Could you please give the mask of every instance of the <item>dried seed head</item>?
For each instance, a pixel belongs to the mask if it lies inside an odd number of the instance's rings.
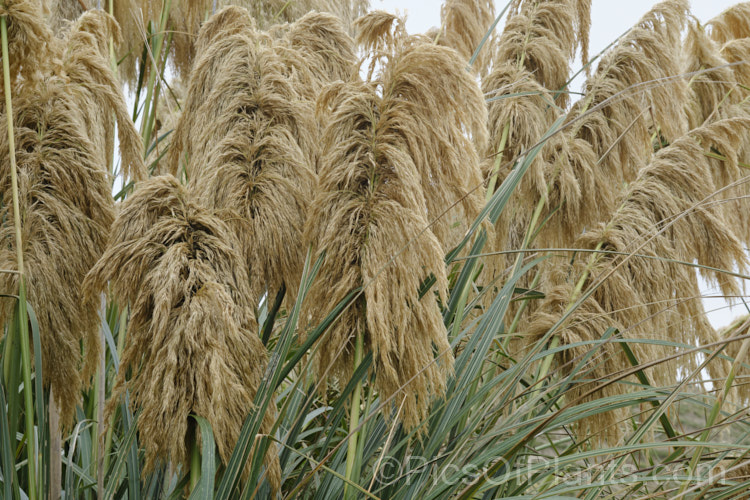
[[[84,116],[75,97],[77,88],[56,75],[37,82],[34,87],[24,86],[21,93],[14,95],[14,122],[27,298],[36,313],[40,329],[44,384],[52,390],[60,412],[62,429],[69,429],[75,419],[75,406],[79,403],[82,386],[87,384],[96,369],[99,349],[99,301],[87,302],[82,299],[81,287],[85,275],[104,251],[113,214],[110,179],[104,166],[96,157],[94,144],[89,140]],[[4,222],[0,230],[0,264],[3,269],[17,269],[14,219],[10,203],[4,203],[0,213]],[[0,134],[0,191],[3,200],[12,200],[6,121],[3,116]],[[1,273],[0,289],[11,294],[18,289],[17,274]],[[4,325],[10,317],[14,301],[4,300],[0,320]],[[81,341],[84,349],[82,358]]]
[[[211,425],[222,460],[227,463],[244,421],[251,410],[267,364],[266,350],[258,337],[247,272],[235,235],[223,221],[228,215],[203,208],[172,176],[160,176],[144,181],[124,203],[113,226],[109,247],[86,279],[88,297],[96,296],[110,281],[112,291],[118,299],[130,305],[129,341],[123,354],[112,397],[106,407],[110,413],[120,404],[120,396],[129,388],[134,406],[141,411],[137,426],[147,452],[144,472],[152,471],[156,463],[170,461],[187,465],[186,439],[191,431],[190,414],[205,417]],[[278,489],[280,479],[278,461],[272,448],[265,459],[272,485]],[[276,413],[273,406],[264,417],[260,432],[270,433]]]
[[[588,142],[597,161],[596,166],[584,167],[585,171],[594,170],[596,177],[601,177],[603,186],[608,185],[615,192],[626,183],[633,180],[641,166],[647,164],[653,154],[652,135],[672,141],[687,132],[687,118],[685,110],[688,95],[686,81],[681,77],[680,56],[680,33],[686,22],[687,2],[680,0],[669,0],[658,4],[609,52],[605,54],[594,75],[586,81],[584,98],[574,104],[567,117],[576,122],[571,125],[570,135]],[[600,219],[587,217],[609,216],[601,207],[586,206],[602,198],[579,197],[581,206],[575,210],[581,215],[576,229],[570,236],[578,235],[584,227],[590,227]],[[582,160],[590,155],[584,154]]]
[[[750,35],[750,2],[743,2],[735,5],[726,10],[708,22],[711,36],[714,40],[721,44],[727,43],[731,40],[745,38]]]
[[[571,267],[557,266],[544,281],[546,297],[528,328],[531,332],[541,333],[559,320],[567,307],[561,309],[559,297],[571,292],[573,283],[590,270],[585,287],[596,286],[594,293],[580,309],[574,310],[559,332],[564,332],[572,326],[574,330],[561,336],[594,342],[603,333],[601,321],[589,316],[592,311],[606,315],[606,324],[628,326],[621,334],[638,338],[656,338],[691,345],[708,344],[717,340],[716,333],[707,321],[700,299],[701,295],[695,270],[687,264],[695,261],[704,266],[720,269],[745,268],[747,261],[741,242],[727,221],[724,206],[710,202],[717,188],[715,169],[720,168],[736,171],[736,152],[748,132],[750,121],[743,110],[735,110],[735,116],[703,126],[678,139],[657,153],[649,165],[641,169],[638,176],[623,195],[619,207],[608,222],[592,228],[578,238],[573,248],[597,249],[617,253],[594,254],[590,259],[578,259]],[[616,344],[601,346],[604,362],[592,368],[592,379],[605,378],[631,365]],[[632,343],[632,349],[641,363],[658,360],[676,352],[676,348],[658,344]],[[720,286],[725,294],[732,295],[739,293],[736,282],[724,274],[702,268],[704,278]],[[659,385],[673,383],[679,367],[673,364],[647,373]],[[698,366],[695,357],[680,357],[680,368],[690,371]],[[703,155],[710,148],[720,151],[728,157],[723,163]],[[717,377],[725,373],[726,363],[716,362],[709,367]]]
[[[301,239],[307,206],[317,183],[313,167],[319,146],[317,139],[318,131],[310,101],[302,96],[309,88],[297,92],[298,81],[289,77],[285,61],[277,53],[278,45],[264,38],[248,24],[237,23],[223,11],[206,24],[207,35],[198,40],[202,50],[192,74],[183,113],[172,143],[171,160],[174,169],[184,154],[188,159],[187,170],[193,190],[207,206],[230,210],[239,216],[233,225],[240,237],[243,251],[251,270],[252,288],[257,299],[266,289],[277,290],[284,283],[292,298],[299,283],[306,250]],[[221,37],[217,24],[226,21],[229,34]],[[307,18],[304,23],[315,23],[315,19]]]
[[[478,152],[485,150],[487,139],[487,112],[482,93],[476,81],[465,68],[465,63],[454,50],[436,45],[422,39],[409,39],[391,57],[379,76],[383,97],[381,115],[401,138],[421,177],[424,194],[427,204],[427,215],[433,231],[447,252],[464,235],[451,230],[453,220],[474,221],[485,204],[481,188],[483,184]]]
[[[261,29],[267,29],[279,22],[294,22],[312,11],[327,12],[339,17],[347,30],[351,30],[352,20],[363,14],[369,6],[369,0],[302,0],[298,1],[276,0],[267,1],[249,0],[193,0],[171,3],[166,26],[172,37],[171,52],[171,61],[178,74],[184,78],[188,77],[196,56],[200,51],[194,43],[204,21],[225,8],[235,9],[229,12],[235,13],[240,9],[247,11]],[[125,77],[132,87],[136,84],[138,68],[142,65],[143,43],[149,22],[152,26],[152,32],[157,30],[162,14],[163,2],[154,0],[122,0],[115,3],[115,16],[123,28],[125,44],[119,50],[120,58],[125,58],[123,65]],[[147,61],[146,71],[150,71],[151,61]]]
[[[486,180],[497,174],[496,188],[508,174],[516,161],[521,161],[542,138],[560,113],[548,91],[538,83],[528,71],[513,64],[500,64],[494,66],[490,75],[483,80],[483,91],[488,97],[489,130],[494,131],[483,156],[487,159],[483,164],[483,175]],[[509,209],[502,212],[496,226],[496,239],[493,250],[520,248],[524,234],[538,200],[546,197],[550,166],[543,155],[537,155],[512,196],[514,201],[508,203]]]
[[[355,40],[357,44],[362,47],[368,52],[377,52],[396,45],[397,40],[401,39],[406,36],[405,23],[405,18],[380,10],[375,10],[368,13],[355,20],[354,25],[356,32]]]
[[[0,15],[7,17],[9,63],[12,85],[16,84],[20,75],[26,84],[42,78],[58,63],[61,49],[59,44],[46,23],[39,0],[6,0],[0,7]]]
[[[494,1],[490,0],[446,0],[441,8],[441,17],[442,25],[441,30],[437,32],[435,37],[438,43],[454,49],[466,60],[470,59],[493,24],[495,17]],[[487,73],[491,60],[493,39],[489,37],[478,54],[473,66],[479,75],[483,76]]]
[[[516,13],[509,17],[502,34],[498,37],[494,57],[495,65],[513,64],[526,69],[545,88],[551,91],[564,90],[569,77],[569,64],[580,44],[583,54],[587,57],[588,31],[590,20],[590,0],[557,0],[537,1],[523,1]],[[561,107],[566,107],[568,102],[567,93],[555,94],[555,102]]]
[[[48,22],[54,33],[59,35],[67,29],[70,22],[78,18],[84,12],[83,8],[78,0],[44,0],[45,6],[49,12],[48,18]]]
[[[96,160],[103,166],[110,165],[114,146],[114,134],[115,120],[117,125],[122,171],[126,179],[141,180],[147,177],[143,160],[143,144],[141,138],[132,121],[118,80],[112,71],[109,62],[108,42],[111,36],[116,40],[119,36],[119,29],[114,19],[101,11],[94,10],[84,13],[73,25],[65,40],[65,49],[61,69],[78,90],[74,96],[85,115],[88,134],[94,144]],[[111,110],[107,113],[101,110]]]
[[[307,71],[313,75],[312,84],[309,90],[299,92],[303,94],[314,103],[323,86],[338,80],[345,81],[350,80],[357,70],[357,58],[353,40],[346,31],[345,27],[339,19],[330,14],[311,12],[290,25],[285,35],[285,42],[293,49],[297,67],[304,66],[301,72]],[[284,53],[291,55],[288,50]]]
[[[733,71],[721,54],[718,46],[705,32],[702,26],[696,22],[689,22],[683,48],[684,60],[683,64],[685,73],[690,74],[688,107],[687,111],[690,123],[693,128],[700,126],[708,119],[716,119],[724,106],[738,103],[742,94],[738,91]]]
[[[423,280],[434,274],[438,292],[445,295],[447,284],[441,246],[427,225],[425,201],[421,186],[421,177],[407,146],[392,96],[380,96],[372,83],[336,83],[319,100],[320,111],[329,114],[328,125],[324,133],[319,186],[311,206],[305,231],[305,241],[312,245],[316,253],[325,252],[325,259],[306,301],[304,314],[314,326],[335,306],[359,286],[365,289],[332,326],[328,336],[318,349],[318,369],[321,377],[330,372],[343,381],[353,372],[355,337],[362,334],[366,351],[372,352],[376,386],[383,400],[393,397],[396,407],[405,399],[401,419],[407,428],[414,428],[426,417],[431,399],[443,393],[453,358],[433,291],[420,298],[419,290]]]

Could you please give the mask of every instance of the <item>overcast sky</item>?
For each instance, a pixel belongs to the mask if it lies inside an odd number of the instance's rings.
[[[638,21],[657,2],[653,0],[593,0],[589,52],[592,56],[597,54]],[[440,10],[443,0],[371,0],[371,8],[407,14],[407,29],[411,34],[422,33],[440,25]],[[692,14],[704,23],[727,8],[739,2],[732,0],[692,0],[691,5]],[[506,4],[506,0],[495,0],[496,11],[500,13]],[[572,90],[579,90],[583,80],[576,80],[572,86]],[[498,26],[498,30],[502,29],[504,18]]]
[[[658,2],[651,0],[593,0],[591,38],[591,54],[596,54],[627,29],[637,22],[639,18]],[[399,11],[408,15],[407,24],[410,33],[420,33],[440,25],[440,8],[443,0],[371,0],[371,8],[394,12]],[[705,22],[725,9],[739,2],[732,0],[692,0],[691,5],[693,14],[700,20]],[[506,0],[496,0],[496,11],[501,11],[505,6]]]
[[[590,54],[594,55],[598,53],[638,21],[640,17],[658,2],[651,0],[593,0],[590,40]],[[407,28],[410,33],[422,33],[433,27],[440,26],[440,8],[443,0],[371,0],[371,8],[407,14]],[[703,300],[709,319],[716,328],[729,324],[737,316],[747,312],[742,305],[737,305],[730,311],[726,302],[722,298]],[[692,0],[692,14],[704,23],[734,4],[739,3],[734,0]],[[703,291],[704,296],[719,295],[719,291],[710,289],[706,285]],[[506,6],[506,0],[496,0],[496,9],[499,13]],[[572,83],[571,90],[580,90],[582,81]],[[497,29],[502,30],[503,20]]]

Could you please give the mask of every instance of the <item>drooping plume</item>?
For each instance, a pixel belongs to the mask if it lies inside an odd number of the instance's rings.
[[[446,0],[441,9],[441,29],[433,34],[438,44],[453,48],[467,61],[471,58],[488,32],[491,28],[495,18],[494,2],[490,0]],[[473,66],[479,75],[486,75],[492,56],[493,38],[489,37],[479,52]]]
[[[132,403],[140,412],[137,425],[146,453],[145,472],[152,470],[156,464],[170,461],[187,465],[190,456],[185,446],[190,434],[199,432],[190,422],[190,414],[202,416],[210,422],[222,461],[227,464],[246,416],[253,410],[253,400],[261,383],[267,364],[266,350],[258,336],[247,272],[235,233],[223,222],[221,214],[203,207],[172,176],[159,176],[140,183],[137,190],[124,202],[112,227],[109,246],[87,278],[86,289],[89,300],[95,301],[109,281],[113,295],[130,306],[129,336],[108,408],[112,412],[126,389],[130,391]],[[271,484],[278,488],[280,479],[278,460],[273,446],[266,459]],[[276,414],[273,406],[264,417],[260,432],[269,433]]]
[[[750,335],[750,315],[746,314],[737,318],[729,325],[719,330],[718,336],[721,340],[728,341],[724,353],[734,358],[735,362],[742,362],[746,360],[737,357],[741,354],[742,344],[747,342],[747,339],[739,339],[739,337]],[[740,398],[737,398],[745,407],[750,396],[750,391],[748,388],[747,380],[750,375],[746,367],[746,363],[737,367],[738,368],[733,389],[739,393]]]
[[[652,135],[670,141],[681,136],[689,129],[685,109],[687,99],[687,83],[682,76],[680,35],[686,21],[688,2],[681,0],[669,0],[658,4],[639,21],[603,58],[596,71],[585,83],[585,96],[574,104],[568,115],[569,127],[567,143],[572,145],[567,163],[583,192],[597,196],[579,196],[576,200],[564,197],[565,190],[554,187],[551,196],[562,204],[567,223],[557,234],[556,240],[565,243],[578,236],[585,227],[590,227],[599,221],[608,219],[613,208],[612,201],[623,186],[634,179],[640,167],[648,163],[653,153]],[[584,189],[595,185],[601,187],[603,191]],[[596,158],[596,163],[591,165],[591,158]],[[564,208],[575,202],[577,206]]]
[[[690,23],[684,45],[685,61],[685,71],[689,76],[690,98],[686,107],[691,124],[697,126],[707,121],[714,121],[725,116],[733,110],[733,106],[747,98],[750,75],[746,61],[750,55],[750,44],[747,38],[729,40],[721,49],[706,33],[704,29],[698,22]],[[750,240],[750,215],[744,210],[742,201],[750,194],[750,186],[745,182],[724,190],[717,195],[725,211],[727,219],[737,233],[747,245]],[[716,185],[726,186],[739,176],[737,172],[724,168],[713,169]]]
[[[402,136],[421,178],[431,228],[447,251],[457,243],[457,234],[450,228],[456,219],[469,223],[477,218],[484,204],[480,163],[477,151],[484,150],[487,139],[487,115],[483,97],[476,81],[464,67],[460,56],[453,50],[420,40],[412,40],[397,52],[384,68],[381,76],[384,99],[389,105],[382,113]]]
[[[728,63],[721,55],[720,48],[705,32],[704,28],[698,22],[689,22],[683,48],[684,58],[684,71],[689,77],[689,99],[687,103],[687,112],[690,124],[693,128],[699,126],[708,119],[714,119],[731,104],[735,104],[741,100],[741,93],[737,87],[732,67]]]
[[[179,75],[186,78],[190,71],[198,50],[194,43],[204,21],[225,7],[234,5],[246,9],[255,20],[259,28],[266,29],[279,22],[294,22],[312,11],[331,13],[341,19],[346,29],[350,29],[351,23],[369,8],[369,0],[299,0],[295,1],[277,0],[269,1],[247,0],[193,0],[189,1],[171,1],[165,28],[170,32],[173,41],[171,46],[172,62]],[[115,16],[123,28],[125,45],[121,46],[119,53],[120,58],[125,57],[123,67],[126,80],[135,83],[139,66],[144,63],[142,59],[145,30],[149,22],[153,27],[152,31],[157,31],[162,14],[163,1],[159,0],[123,0],[115,2]]]
[[[288,78],[285,64],[272,47],[259,43],[260,36],[250,24],[241,25],[227,15],[231,8],[221,12],[206,25],[206,37],[199,39],[202,51],[191,77],[185,108],[172,143],[171,158],[174,166],[183,157],[187,157],[187,172],[193,189],[206,205],[234,213],[231,224],[239,238],[251,272],[252,288],[258,299],[266,289],[277,290],[284,284],[293,296],[300,279],[306,250],[302,244],[302,232],[308,204],[315,186],[314,159],[317,155],[317,130],[310,103],[296,91],[293,79]],[[216,25],[226,20],[231,35],[213,36],[221,30]]]
[[[498,38],[494,56],[496,64],[515,64],[519,68],[525,68],[545,88],[552,92],[563,91],[569,78],[569,65],[576,53],[576,49],[580,46],[583,57],[587,60],[588,48],[588,35],[590,20],[590,0],[527,0],[522,2],[516,13],[510,16],[502,33]],[[565,108],[568,102],[567,93],[555,94],[555,102],[561,107]]]
[[[487,115],[483,97],[477,82],[466,68],[466,63],[455,50],[435,44],[429,37],[408,36],[404,30],[404,20],[383,12],[373,12],[357,20],[357,43],[368,50],[373,58],[368,78],[380,85],[388,108],[381,114],[391,122],[401,136],[422,180],[422,186],[427,204],[427,215],[433,231],[447,251],[463,237],[463,232],[452,229],[456,220],[471,222],[477,217],[484,204],[480,163],[477,151],[484,150],[487,139]],[[374,74],[376,66],[380,68],[378,73]]]
[[[30,83],[43,77],[51,71],[53,66],[59,62],[60,47],[44,19],[39,0],[6,0],[0,8],[0,14],[7,17],[9,63],[12,86],[16,83],[20,74],[25,83]]]
[[[112,71],[108,58],[109,54],[108,43],[111,37],[117,40],[119,36],[119,29],[114,19],[103,11],[93,10],[85,13],[75,22],[65,40],[65,48],[62,65],[62,70],[72,84],[78,88],[73,97],[79,102],[79,107],[85,114],[88,134],[95,148],[95,155],[97,162],[104,166],[111,164],[114,142],[114,129],[117,122],[121,168],[125,179],[141,180],[147,177],[143,160],[143,147],[141,138],[130,117],[118,80]]]
[[[408,138],[404,136],[396,94],[379,95],[374,84],[353,82],[333,85],[320,100],[321,112],[330,114],[323,139],[319,186],[311,206],[305,231],[305,241],[313,246],[316,253],[325,252],[325,259],[305,303],[305,315],[314,326],[338,303],[358,287],[364,287],[362,293],[334,324],[318,351],[317,365],[321,377],[330,369],[333,376],[346,381],[354,369],[355,336],[363,335],[365,352],[372,352],[376,386],[382,400],[393,397],[397,406],[404,402],[401,418],[406,428],[413,428],[426,417],[431,399],[442,394],[452,369],[453,357],[434,292],[429,292],[420,299],[419,290],[423,280],[434,274],[438,292],[444,297],[447,285],[441,245],[428,226],[420,173],[409,151]]]
[[[511,63],[495,64],[491,73],[483,82],[483,89],[488,97],[488,128],[491,132],[490,140],[484,154],[483,175],[493,189],[498,187],[509,173],[516,162],[523,161],[527,154],[539,143],[561,113],[560,109],[554,105],[552,94],[535,80],[528,71]],[[520,248],[537,202],[547,197],[548,184],[552,179],[552,165],[546,160],[550,155],[539,154],[533,160],[518,186],[511,196],[511,200],[496,223],[496,238],[492,245],[497,250],[509,248]],[[543,147],[551,149],[555,145],[563,146],[557,137]],[[569,189],[578,194],[578,184],[569,182]]]
[[[492,71],[483,81],[483,90],[488,99],[490,140],[485,153],[484,176],[494,188],[500,185],[515,163],[523,160],[542,139],[562,113],[568,101],[565,85],[569,77],[568,67],[578,49],[587,54],[590,1],[555,0],[520,2],[512,8],[507,24],[497,41]],[[593,155],[571,137],[558,133],[550,138],[531,164],[497,223],[496,239],[493,244],[496,250],[520,247],[537,205],[543,199],[550,210],[562,208],[563,218],[571,217],[564,211],[576,208],[583,188],[593,187],[595,183],[577,179],[573,170],[575,164],[588,163]],[[563,200],[573,201],[567,209]],[[544,235],[545,243],[553,237]],[[569,161],[571,154],[578,157]]]
[[[612,176],[613,184],[632,180],[640,167],[648,162],[651,155],[651,134],[658,130],[660,135],[668,140],[676,139],[688,131],[684,109],[686,98],[686,84],[681,72],[681,32],[686,23],[688,4],[686,0],[668,0],[658,4],[641,19],[618,43],[613,49],[604,55],[595,73],[585,84],[585,97],[575,104],[569,115],[570,119],[577,118],[574,128],[579,136],[591,144],[599,160],[601,175]]]
[[[739,39],[747,37],[750,31],[750,2],[743,2],[732,6],[708,22],[711,36],[718,43],[723,44],[735,39]]]
[[[69,22],[78,18],[84,11],[81,1],[75,0],[45,0],[47,11],[48,9],[49,24],[54,33],[58,34],[64,31],[67,27]]]
[[[292,23],[285,34],[284,41],[293,51],[284,51],[280,54],[295,69],[293,77],[297,77],[301,74],[307,74],[311,77],[309,82],[302,81],[295,85],[298,92],[314,103],[323,86],[336,81],[348,81],[357,71],[357,58],[353,39],[349,36],[340,20],[331,14],[313,12]]]
[[[578,309],[574,310],[559,331],[563,343],[598,340],[606,326],[616,326],[624,336],[639,338],[657,338],[692,345],[708,344],[717,340],[716,333],[706,319],[696,274],[691,262],[718,269],[745,268],[747,261],[742,244],[725,217],[725,209],[712,199],[720,185],[716,185],[714,170],[720,168],[738,174],[736,152],[750,128],[750,121],[743,110],[735,110],[735,117],[718,121],[694,130],[658,152],[651,163],[641,171],[622,198],[618,208],[610,220],[592,228],[578,238],[573,248],[625,253],[594,253],[588,258],[578,258],[572,266],[550,267],[542,281],[546,297],[528,327],[530,333],[540,335],[547,331],[560,319],[576,296],[574,290],[577,280],[587,276],[583,288],[596,287],[592,296]],[[604,379],[631,366],[621,347],[614,341],[603,345],[599,354],[592,362],[592,379]],[[647,373],[659,385],[671,384],[680,371],[694,369],[698,363],[693,356],[680,357],[679,367],[673,364]],[[658,360],[680,350],[660,345],[636,342],[630,345],[641,363]],[[702,274],[709,282],[718,284],[727,296],[739,293],[736,282],[727,275],[702,268]],[[613,429],[614,415],[610,419],[587,423],[597,430]],[[590,344],[568,349],[570,358],[581,356],[591,348]],[[708,366],[715,376],[722,376],[725,366],[718,361]],[[709,158],[704,153],[712,149],[726,155],[724,162]],[[617,394],[627,389],[621,385],[609,385],[604,394]],[[573,393],[580,395],[594,386],[579,386]]]
[[[394,47],[398,44],[400,40],[407,37],[405,26],[405,18],[380,10],[374,10],[357,19],[354,24],[356,32],[355,40],[358,45],[368,52],[375,53]]]
[[[105,164],[99,162],[94,144],[89,140],[85,117],[75,96],[78,89],[58,76],[49,76],[13,96],[14,122],[27,298],[36,313],[40,328],[44,385],[53,391],[60,413],[61,428],[69,428],[74,421],[82,387],[87,384],[96,369],[99,349],[99,302],[92,303],[83,301],[81,288],[84,277],[104,251],[113,214],[110,179]],[[0,266],[4,269],[17,269],[15,230],[10,202],[2,205]],[[4,115],[0,132],[0,192],[3,200],[12,200],[8,136]],[[0,289],[11,294],[18,289],[17,274],[1,273]],[[0,321],[4,324],[8,321],[15,301],[5,299],[0,310]]]

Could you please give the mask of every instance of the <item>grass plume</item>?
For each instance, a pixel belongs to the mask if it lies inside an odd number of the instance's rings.
[[[317,153],[317,129],[312,112],[312,105],[296,91],[295,82],[287,76],[285,63],[273,48],[258,43],[261,36],[247,23],[231,35],[212,38],[216,43],[201,43],[205,51],[192,74],[186,105],[172,144],[172,161],[179,158],[179,146],[188,158],[188,176],[193,190],[206,205],[234,213],[231,224],[235,228],[251,271],[252,288],[258,298],[266,289],[277,290],[284,284],[292,293],[299,283],[305,252],[301,242],[306,210],[316,182],[313,163]],[[207,25],[207,32],[213,32],[215,23],[228,19],[228,30],[235,30],[235,24],[223,10]],[[214,125],[207,128],[200,124],[208,122]]]
[[[216,212],[203,208],[172,176],[160,176],[141,183],[135,193],[124,202],[113,225],[108,248],[87,278],[87,292],[92,299],[110,282],[113,295],[131,306],[128,343],[123,354],[112,397],[107,408],[110,415],[126,389],[130,389],[133,405],[140,410],[138,429],[147,451],[144,473],[152,470],[157,463],[188,463],[187,441],[197,430],[188,418],[192,413],[206,418],[211,424],[221,458],[228,460],[247,414],[253,410],[253,399],[259,388],[267,363],[267,353],[258,336],[247,272],[235,235]],[[271,483],[278,488],[279,477],[278,462],[272,447],[266,459]],[[274,420],[275,408],[264,417],[262,432],[269,432]]]
[[[42,358],[45,386],[51,386],[61,413],[61,427],[68,429],[74,421],[82,387],[87,384],[97,366],[99,346],[99,303],[84,302],[81,289],[84,277],[104,251],[109,227],[113,218],[113,202],[110,191],[110,180],[104,164],[98,161],[94,144],[89,140],[84,115],[76,99],[74,86],[58,76],[49,76],[33,87],[24,87],[24,91],[14,98],[14,117],[19,175],[24,255],[29,303],[35,308],[42,334]],[[0,263],[3,269],[16,269],[14,229],[8,203],[2,209],[4,224],[0,233],[3,242]],[[10,181],[7,139],[0,139],[2,155],[2,199],[10,199]],[[2,290],[16,290],[17,275],[4,273],[0,277]],[[2,320],[6,322],[12,309],[10,302],[6,300],[2,309]]]
[[[494,2],[490,0],[446,0],[441,8],[441,29],[434,36],[439,44],[453,48],[464,58],[468,61],[473,55],[487,32],[492,27],[495,17],[495,11]],[[493,42],[491,37],[486,42],[478,54],[473,66],[479,75],[486,76],[492,57],[492,50]]]
[[[427,227],[426,206],[420,185],[421,177],[412,158],[404,153],[397,115],[390,113],[386,99],[379,96],[371,83],[339,83],[328,89],[319,103],[330,116],[323,140],[319,187],[311,206],[304,239],[314,246],[315,252],[325,252],[325,261],[309,294],[305,312],[311,324],[317,324],[323,314],[358,287],[366,285],[362,294],[332,327],[318,351],[318,369],[321,376],[331,368],[334,377],[345,380],[352,375],[355,337],[363,335],[365,352],[372,352],[376,387],[383,399],[395,396],[396,405],[405,400],[401,418],[407,428],[412,428],[425,419],[432,397],[441,395],[451,370],[453,359],[438,305],[432,292],[419,299],[420,284],[432,273],[437,279],[437,290],[444,295],[447,284],[440,243]],[[394,280],[399,283],[398,287],[389,286]],[[409,243],[409,251],[400,252]]]
[[[583,291],[595,286],[594,292],[581,307],[575,309],[560,330],[562,342],[594,341],[602,335],[604,323],[618,327],[624,336],[670,340],[690,345],[708,344],[719,340],[703,312],[695,269],[680,263],[696,260],[700,265],[721,269],[744,268],[748,263],[741,242],[724,216],[724,209],[708,202],[717,189],[712,171],[717,168],[736,169],[737,159],[736,152],[750,125],[744,111],[736,110],[734,117],[710,123],[692,131],[658,152],[650,164],[641,169],[637,178],[629,187],[612,218],[584,233],[575,243],[575,248],[622,252],[627,255],[595,254],[589,259],[577,259],[571,268],[557,267],[543,280],[546,297],[527,329],[535,335],[548,331],[568,310],[571,298],[576,299],[574,280],[583,279]],[[602,345],[601,355],[589,378],[603,380],[630,366],[628,360],[615,342]],[[648,377],[660,384],[672,384],[678,374],[695,368],[698,362],[694,357],[680,360],[680,370],[675,366],[652,371]],[[641,362],[655,361],[679,350],[653,344],[637,343],[632,347]],[[726,295],[738,295],[737,283],[726,275],[701,269],[705,278],[720,285]],[[582,432],[616,431],[615,418],[614,414],[608,419],[589,422],[590,427]],[[709,147],[728,154],[723,162],[702,155]],[[588,351],[589,347],[581,346],[571,350],[568,356],[577,359]],[[716,376],[727,376],[719,362],[710,366]],[[626,390],[622,385],[609,385],[604,395]],[[645,254],[656,259],[632,256],[627,253]],[[584,386],[578,389],[581,395],[591,388]]]

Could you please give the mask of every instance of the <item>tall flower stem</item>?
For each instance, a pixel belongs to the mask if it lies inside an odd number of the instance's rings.
[[[24,392],[25,418],[29,477],[28,494],[30,500],[35,500],[37,496],[36,453],[34,425],[34,409],[31,378],[30,349],[28,327],[22,242],[18,184],[14,134],[10,78],[7,14],[0,18],[0,30],[2,46],[3,72],[4,88],[10,163],[12,193],[17,259],[17,264],[19,275],[19,295],[17,315],[18,321],[18,332],[20,336],[23,368]]]
[[[352,396],[351,416],[349,426],[349,432],[350,436],[348,444],[346,471],[345,498],[347,498],[347,494],[351,492],[348,482],[352,480],[356,461],[358,436],[359,433],[357,429],[359,425],[360,410],[362,383],[361,381],[357,383]],[[355,343],[354,366],[355,371],[362,362],[363,356],[363,341],[364,335],[361,333],[357,335]]]

